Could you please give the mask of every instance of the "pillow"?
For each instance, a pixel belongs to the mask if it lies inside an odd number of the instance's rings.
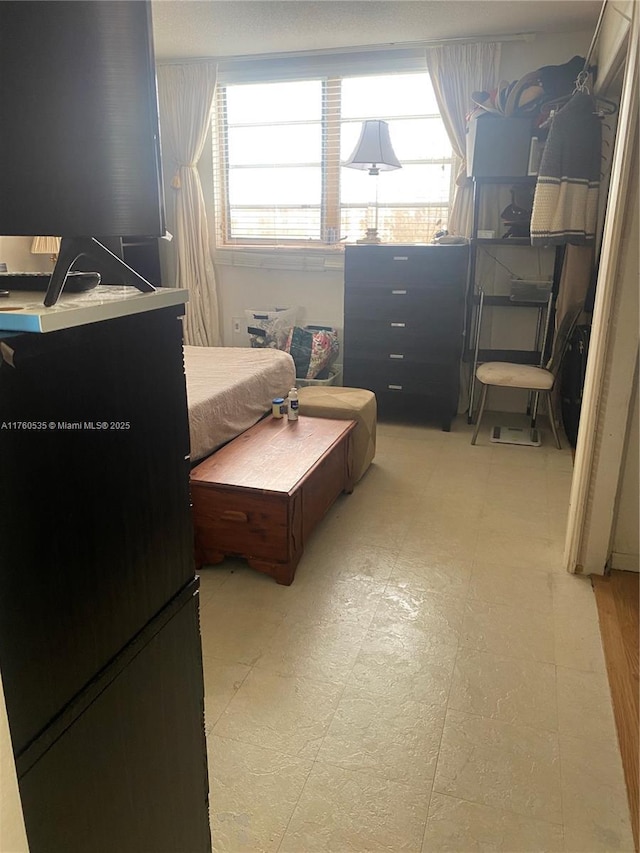
[[[288,334],[285,350],[290,353],[294,361],[296,369],[296,377],[302,379],[313,379],[325,374],[328,376],[329,368],[338,355],[339,347],[337,332],[333,329],[318,329],[293,327]]]
[[[261,310],[245,310],[245,314],[250,343],[251,347],[269,347],[284,350],[290,329],[296,324],[298,308],[259,311]]]

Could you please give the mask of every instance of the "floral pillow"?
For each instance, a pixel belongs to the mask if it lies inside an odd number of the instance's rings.
[[[302,379],[324,378],[328,376],[330,367],[338,356],[339,346],[337,332],[332,329],[318,329],[293,327],[288,334],[285,350],[290,353],[294,361],[296,369],[296,377]]]

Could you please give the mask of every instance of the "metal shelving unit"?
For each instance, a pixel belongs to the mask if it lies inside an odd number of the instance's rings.
[[[485,247],[508,247],[531,253],[545,251],[547,247],[532,247],[529,239],[521,237],[502,237],[479,238],[482,189],[489,185],[535,186],[536,177],[505,177],[474,178],[474,197],[473,230],[470,256],[466,327],[469,332],[464,359],[471,364],[471,377],[467,413],[468,423],[473,422],[476,385],[476,370],[479,364],[489,361],[502,361],[539,366],[544,364],[548,356],[548,349],[554,309],[562,263],[562,248],[555,249],[551,286],[545,299],[526,300],[514,298],[510,295],[485,292],[478,274],[480,254]],[[523,308],[537,311],[534,334],[527,348],[488,348],[480,346],[483,326],[488,309]],[[530,396],[528,412],[535,414],[535,401]],[[507,266],[490,254],[486,254],[497,264]]]

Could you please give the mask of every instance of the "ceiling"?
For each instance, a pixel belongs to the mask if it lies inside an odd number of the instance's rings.
[[[357,0],[351,3],[340,0],[152,0],[155,52],[158,59],[213,56],[234,56],[261,53],[285,52],[440,39],[456,37],[502,35],[526,32],[547,33],[594,29],[602,3],[598,0],[408,0]]]

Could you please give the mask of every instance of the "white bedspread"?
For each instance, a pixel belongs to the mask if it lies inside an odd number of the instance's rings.
[[[287,353],[275,349],[185,346],[184,351],[192,462],[201,459],[257,422],[271,407],[272,398],[279,396],[286,397],[288,391],[295,383],[295,367],[292,357]]]

